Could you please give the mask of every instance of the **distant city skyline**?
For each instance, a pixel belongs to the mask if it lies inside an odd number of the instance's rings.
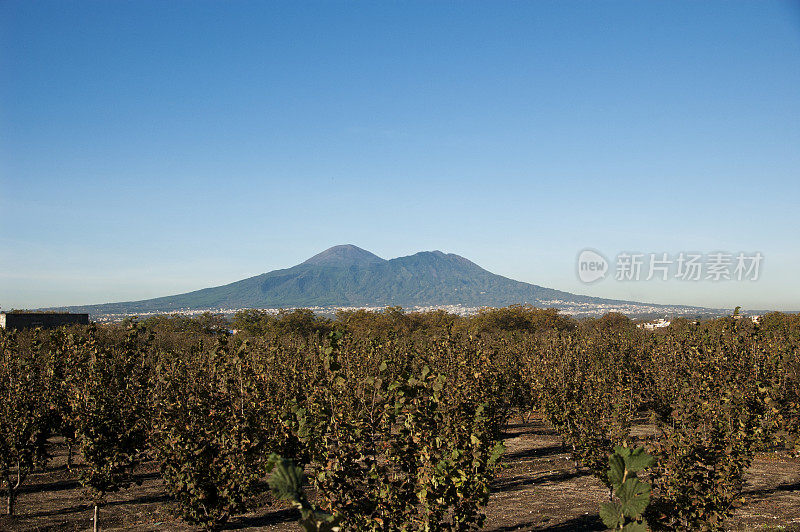
[[[459,254],[493,273],[575,294],[652,303],[724,308],[800,310],[800,237],[796,223],[800,184],[800,4],[793,2],[438,2],[368,3],[334,2],[73,2],[8,0],[0,4],[0,302],[2,310],[138,300],[215,286],[297,264],[332,245],[351,243],[387,259],[434,249]],[[612,277],[586,285],[576,275],[576,259],[583,249],[596,249],[611,261],[621,253],[760,253],[763,257],[757,282],[617,281]]]

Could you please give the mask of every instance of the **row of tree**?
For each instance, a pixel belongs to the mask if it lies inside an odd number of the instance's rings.
[[[797,453],[800,403],[800,319],[775,313],[755,324],[749,320],[728,318],[702,323],[678,321],[660,331],[644,331],[619,314],[578,323],[553,311],[511,306],[464,318],[440,312],[407,314],[398,309],[346,312],[329,321],[302,310],[273,315],[251,310],[236,316],[237,335],[213,315],[194,319],[163,317],[111,326],[0,333],[0,472],[11,515],[18,490],[33,469],[45,467],[54,434],[81,453],[80,479],[94,501],[96,525],[105,494],[130,486],[135,466],[144,459],[158,463],[166,489],[184,520],[208,529],[218,527],[270,488],[266,480],[277,462],[285,481],[296,466],[305,471],[315,494],[314,508],[346,530],[465,530],[480,527],[492,480],[502,454],[502,428],[513,414],[540,415],[559,432],[579,466],[619,492],[607,473],[610,453],[642,444],[655,459],[648,478],[653,487],[653,501],[646,513],[650,526],[671,529],[721,528],[740,498],[744,474],[757,451],[782,447]]]

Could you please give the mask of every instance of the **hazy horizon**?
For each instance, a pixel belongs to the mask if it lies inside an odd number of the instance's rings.
[[[433,249],[459,254],[493,273],[553,289],[611,299],[724,308],[800,310],[800,238],[795,223],[800,186],[800,8],[796,2],[543,2],[523,3],[155,2],[31,2],[13,0],[0,3],[0,210],[0,306],[3,310],[139,300],[217,286],[296,264],[333,245],[351,243],[387,259]],[[617,281],[612,277],[587,285],[576,276],[576,256],[589,247],[612,259],[621,253],[761,253],[764,259],[757,281]]]

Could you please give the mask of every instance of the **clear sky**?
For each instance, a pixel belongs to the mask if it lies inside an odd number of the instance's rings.
[[[7,0],[0,2],[0,305],[3,309],[143,299],[218,285],[297,263],[334,244],[352,243],[388,258],[434,249],[461,254],[491,271],[523,281],[583,294],[664,303],[800,310],[800,2],[543,2],[441,2],[49,1]],[[576,275],[576,254],[590,246],[612,259],[620,252],[762,252],[764,259],[757,282],[580,282]]]

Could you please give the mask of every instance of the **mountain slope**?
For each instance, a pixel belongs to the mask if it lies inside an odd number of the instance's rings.
[[[467,307],[490,306],[504,306],[517,303],[528,303],[540,306],[562,306],[566,304],[593,303],[597,304],[622,302],[572,294],[510,279],[489,272],[463,257],[438,251],[427,252],[386,260],[353,245],[334,246],[291,268],[273,271],[225,285],[177,295],[139,301],[75,307],[70,309],[94,313],[168,312],[177,310],[263,308],[371,306],[419,306],[462,305]]]

